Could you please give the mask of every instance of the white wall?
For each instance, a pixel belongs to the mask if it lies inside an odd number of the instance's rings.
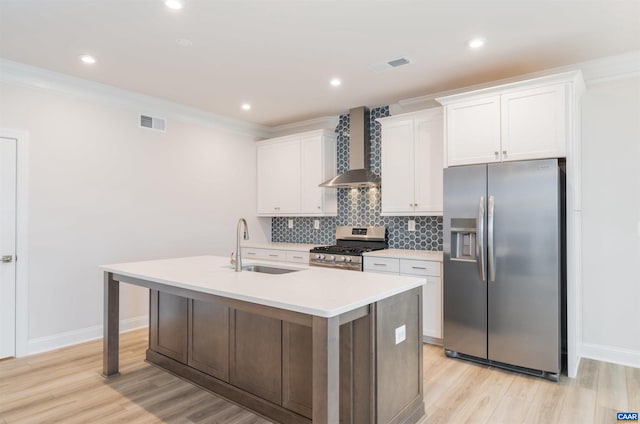
[[[242,216],[248,219],[252,240],[263,241],[269,237],[270,220],[258,222],[255,216],[255,136],[232,132],[217,126],[169,119],[166,134],[137,127],[140,107],[127,107],[95,97],[78,95],[42,88],[2,82],[0,86],[0,127],[28,131],[28,260],[28,354],[101,336],[102,308],[102,274],[97,266],[102,264],[170,257],[209,254],[229,255],[235,245],[236,220]],[[120,313],[126,327],[145,325],[148,300],[144,289],[123,285]]]
[[[583,193],[582,202],[583,230],[583,308],[583,328],[581,352],[583,356],[640,367],[640,318],[638,314],[640,294],[640,75],[630,76],[614,80],[597,81],[589,85],[584,96],[582,118],[582,159]]]

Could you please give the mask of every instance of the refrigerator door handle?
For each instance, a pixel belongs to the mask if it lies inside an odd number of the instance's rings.
[[[481,196],[479,202],[478,208],[477,223],[476,246],[476,260],[481,281],[486,281],[485,256],[484,242],[485,208],[485,201],[484,196]]]
[[[488,278],[489,282],[495,282],[495,272],[496,268],[495,259],[494,232],[494,221],[495,215],[494,211],[495,207],[495,201],[494,196],[489,196],[488,201],[488,225],[487,223],[488,231],[488,243],[487,241],[488,247],[487,251],[488,257]]]

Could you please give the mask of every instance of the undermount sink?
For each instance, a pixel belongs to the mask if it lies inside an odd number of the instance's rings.
[[[252,264],[242,266],[242,271],[251,272],[270,274],[283,274],[301,271],[302,269],[276,267],[263,265]],[[233,268],[233,266],[228,266],[225,268]]]
[[[242,270],[245,271],[262,273],[273,274],[284,274],[293,272],[300,271],[299,269],[281,268],[262,265],[247,265],[242,267]]]

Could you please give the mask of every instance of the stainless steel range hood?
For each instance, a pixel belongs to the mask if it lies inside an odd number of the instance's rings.
[[[365,187],[380,187],[380,178],[370,171],[370,142],[369,129],[370,125],[369,116],[369,111],[364,107],[350,109],[349,157],[349,161],[350,169],[346,172],[341,174],[319,185],[321,187],[340,188]]]

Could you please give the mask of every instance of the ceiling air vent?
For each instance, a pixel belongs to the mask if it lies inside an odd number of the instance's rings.
[[[379,64],[373,65],[372,68],[375,72],[381,72],[399,67],[410,64],[411,63],[410,59],[403,57],[396,59],[392,60]]]
[[[140,114],[140,127],[143,128],[151,129],[163,132],[167,131],[166,130],[166,120],[163,118],[153,117],[148,115]]]

